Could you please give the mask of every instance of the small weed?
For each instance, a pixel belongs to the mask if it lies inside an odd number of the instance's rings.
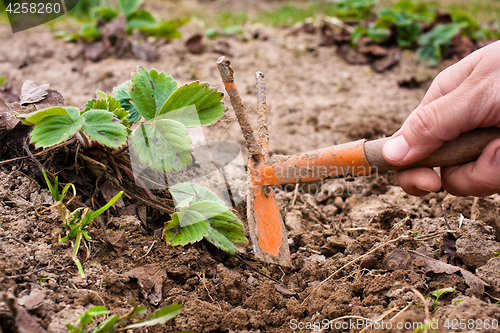
[[[433,304],[432,309],[431,311],[433,312],[437,309],[438,303],[439,298],[445,293],[450,293],[455,291],[455,288],[449,287],[450,288],[437,289],[436,291],[429,293],[433,296],[436,297],[436,298]]]
[[[50,280],[50,278],[48,277],[40,277],[39,280],[40,287],[43,289],[44,286],[43,281],[46,280]]]
[[[67,202],[69,203],[76,195],[76,191],[74,185],[70,183],[65,185],[61,193],[59,193],[58,177],[56,175],[54,184],[51,183],[46,174],[45,170],[42,170],[44,178],[55,201],[55,203],[45,210],[53,208],[57,209],[63,221],[63,225],[68,231],[66,236],[59,239],[60,243],[74,238],[72,258],[76,265],[82,278],[86,278],[81,264],[77,256],[79,248],[83,238],[88,240],[92,239],[91,238],[85,229],[94,219],[105,211],[115,203],[121,196],[123,192],[121,191],[106,204],[98,210],[94,212],[87,208],[79,208],[72,212],[70,212],[62,201],[66,195],[70,187],[73,189],[73,197]]]
[[[458,300],[456,300],[452,303],[455,304],[462,302],[464,301],[460,299]]]
[[[489,259],[490,260],[499,259],[500,257],[500,252],[492,252],[496,255],[498,255],[494,257]]]
[[[128,313],[122,316],[112,315],[98,325],[91,333],[111,333],[125,331],[135,329],[146,326],[153,326],[158,324],[162,324],[171,319],[183,310],[183,306],[178,304],[174,304],[167,306],[161,308],[144,320],[129,324],[130,321],[145,314],[147,310],[143,305],[137,305],[134,298],[130,301],[133,307]],[[107,315],[110,311],[104,306],[95,306],[83,313],[78,319],[75,325],[68,323],[66,326],[67,329],[76,333],[83,333],[87,332],[86,326],[92,323],[92,318],[99,315]],[[182,333],[188,333],[193,331],[187,330]]]

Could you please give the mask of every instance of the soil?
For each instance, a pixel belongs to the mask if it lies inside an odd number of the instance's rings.
[[[499,259],[492,259],[500,249],[500,195],[478,199],[454,197],[443,191],[420,198],[407,195],[397,185],[391,172],[352,181],[330,180],[325,183],[274,189],[287,228],[292,261],[291,269],[261,263],[255,259],[249,245],[243,255],[230,256],[205,242],[174,248],[153,235],[145,224],[152,212],[113,210],[105,220],[107,230],[124,231],[127,249],[108,246],[100,227],[90,226],[89,257],[82,246],[79,256],[87,277],[82,280],[71,258],[71,243],[57,241],[66,234],[55,210],[41,214],[39,209],[52,200],[43,180],[28,172],[24,163],[20,168],[4,164],[0,181],[0,291],[4,298],[14,297],[18,314],[27,313],[34,323],[29,331],[66,332],[65,324],[75,322],[80,314],[91,306],[104,305],[113,313],[124,314],[129,310],[131,296],[148,308],[148,314],[167,304],[184,304],[184,310],[166,324],[135,330],[139,332],[175,332],[188,329],[200,332],[298,332],[301,326],[304,332],[359,332],[364,326],[345,326],[380,319],[369,331],[414,332],[416,323],[426,320],[426,307],[437,331],[494,332],[493,321],[500,319],[500,306],[494,303],[500,298]],[[182,84],[198,79],[223,88],[216,64],[222,48],[234,69],[235,83],[245,104],[250,110],[250,119],[255,129],[257,125],[255,71],[265,73],[269,124],[269,154],[295,154],[363,138],[373,139],[391,135],[418,104],[434,75],[455,61],[449,60],[433,70],[416,63],[412,53],[402,52],[400,63],[384,73],[375,73],[369,65],[349,65],[337,53],[336,47],[319,46],[322,37],[308,33],[289,34],[289,28],[248,27],[260,30],[259,38],[247,40],[229,36],[203,41],[206,45],[202,54],[190,54],[183,43],[200,30],[194,23],[182,28],[183,38],[159,46],[157,61],[146,63],[137,60],[109,58],[95,63],[79,57],[80,47],[55,39],[43,26],[13,35],[7,26],[0,26],[0,75],[6,75],[9,84],[19,89],[25,80],[33,80],[38,84],[49,83],[65,97],[66,105],[82,106],[97,90],[108,91],[129,78],[139,65],[164,71]],[[235,142],[245,152],[243,135],[236,122],[226,121],[204,129],[207,141]],[[0,332],[23,332],[6,303],[0,301]],[[455,291],[443,294],[435,304],[431,292],[452,286]],[[423,83],[408,90],[397,83],[416,79]],[[188,3],[205,9],[207,2],[201,1]],[[240,212],[247,211],[243,202],[236,208]],[[134,201],[125,199],[125,207]],[[230,107],[229,118],[235,118]],[[227,95],[223,101],[230,106]],[[464,321],[470,326],[460,328]]]

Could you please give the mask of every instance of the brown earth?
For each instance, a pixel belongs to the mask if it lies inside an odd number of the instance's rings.
[[[303,325],[305,332],[359,332],[362,327],[345,327],[357,320],[377,320],[379,331],[413,332],[417,323],[426,320],[424,307],[432,309],[435,297],[429,294],[439,289],[453,287],[455,291],[443,294],[430,315],[439,331],[494,332],[492,321],[500,319],[500,308],[493,297],[500,297],[499,259],[490,260],[500,248],[499,196],[478,199],[454,197],[443,191],[420,198],[408,196],[396,185],[392,173],[345,183],[344,179],[324,183],[320,194],[276,189],[276,196],[287,225],[293,268],[287,269],[254,261],[250,245],[244,255],[229,256],[205,242],[183,247],[172,247],[147,232],[138,216],[117,216],[115,210],[107,220],[107,229],[125,230],[129,249],[118,252],[107,245],[99,228],[90,227],[90,256],[86,260],[84,248],[80,255],[87,278],[80,279],[71,257],[72,244],[57,242],[64,231],[56,212],[37,214],[41,205],[52,200],[45,184],[25,176],[25,165],[19,169],[4,165],[0,183],[0,292],[13,294],[18,304],[47,332],[67,332],[63,325],[75,321],[84,310],[96,305],[105,305],[114,313],[125,314],[132,296],[148,307],[148,314],[162,306],[174,303],[184,304],[184,311],[166,324],[147,328],[136,332],[174,332],[186,329],[202,332],[298,332]],[[235,81],[244,102],[251,111],[251,122],[256,123],[255,71],[265,73],[269,111],[270,154],[289,154],[312,150],[362,138],[372,139],[392,134],[417,105],[438,69],[430,69],[415,63],[413,53],[403,53],[400,64],[385,73],[376,73],[368,66],[349,65],[337,55],[335,47],[319,47],[321,37],[304,33],[286,36],[289,30],[261,28],[260,38],[244,41],[231,37],[206,42],[206,51],[196,56],[188,52],[183,43],[199,29],[189,24],[183,31],[183,38],[158,47],[159,60],[150,64],[131,59],[109,58],[97,63],[81,59],[79,46],[53,39],[52,34],[42,27],[14,35],[4,26],[0,27],[0,75],[7,75],[8,83],[19,88],[28,78],[39,84],[48,82],[66,98],[66,104],[81,107],[97,90],[108,91],[129,78],[139,65],[164,71],[182,83],[199,80],[223,87],[215,63],[222,45],[235,71]],[[204,129],[209,140],[234,142],[244,149],[243,137],[237,124],[227,122]],[[13,317],[6,304],[0,302],[0,332],[17,332]],[[413,78],[426,81],[422,86],[412,89],[401,88],[397,82]],[[441,204],[457,242],[443,235],[447,227],[442,216]],[[139,285],[145,281],[162,287],[141,292]],[[346,264],[391,240],[388,244],[344,268]],[[438,260],[439,269],[430,269],[428,257]],[[488,284],[483,294],[479,278]],[[418,293],[427,297],[426,306]]]

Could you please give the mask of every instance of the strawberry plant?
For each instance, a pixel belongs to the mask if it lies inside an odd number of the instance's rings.
[[[34,125],[31,135],[31,142],[40,147],[48,147],[59,143],[74,135],[86,149],[98,145],[114,149],[120,148],[129,140],[131,152],[137,155],[142,163],[157,171],[168,173],[173,171],[178,172],[193,163],[192,156],[193,148],[188,128],[210,125],[218,121],[225,115],[227,108],[222,102],[223,94],[203,82],[194,82],[180,86],[172,77],[153,69],[149,71],[140,66],[130,80],[113,89],[114,97],[106,93],[97,91],[95,99],[89,100],[81,111],[73,107],[54,107],[19,116],[24,123]],[[168,188],[176,203],[176,211],[165,224],[164,235],[166,242],[172,245],[184,245],[206,239],[217,247],[231,254],[242,251],[241,247],[247,244],[243,224],[214,193],[200,185],[189,183],[182,183]],[[61,241],[76,238],[73,254],[73,259],[84,277],[80,262],[76,257],[82,237],[89,239],[85,229],[93,219],[111,206],[120,196],[121,192],[99,210],[93,213],[87,210],[78,209],[70,213],[62,201],[71,187],[75,193],[74,185],[67,184],[59,195],[57,177],[53,186],[45,175],[47,183],[56,202],[53,206],[58,208],[68,233]],[[144,122],[132,133],[129,126],[143,118]]]
[[[56,207],[63,221],[63,225],[68,231],[66,236],[59,239],[60,243],[74,238],[72,258],[76,265],[82,278],[86,278],[81,264],[77,256],[82,239],[83,238],[90,240],[90,237],[85,229],[94,219],[105,211],[115,203],[121,196],[123,192],[120,192],[105,205],[93,213],[89,208],[79,208],[72,212],[70,212],[62,201],[66,195],[69,188],[73,187],[73,198],[76,194],[73,184],[66,184],[61,193],[59,193],[58,178],[56,175],[54,184],[51,183],[43,169],[42,172],[51,194],[56,202],[46,210]]]
[[[180,38],[181,34],[177,29],[189,21],[189,17],[177,20],[165,21],[158,21],[149,11],[140,8],[144,0],[118,0],[117,6],[97,6],[92,9],[93,14],[95,18],[94,22],[84,24],[78,33],[68,33],[64,31],[60,31],[55,35],[69,41],[75,41],[79,39],[83,39],[90,42],[102,37],[98,24],[99,21],[104,22],[110,22],[121,15],[125,17],[126,23],[125,32],[129,34],[135,29],[148,35],[167,39]]]
[[[147,310],[143,305],[137,305],[134,298],[131,301],[132,307],[129,312],[121,316],[115,314],[111,316],[97,326],[91,333],[112,333],[125,331],[147,326],[154,326],[158,324],[162,324],[176,316],[176,315],[182,311],[183,307],[182,305],[176,304],[165,306],[156,311],[146,319],[129,324],[129,321],[133,320],[145,314]],[[94,306],[85,311],[78,319],[75,325],[69,323],[65,326],[68,330],[77,333],[87,333],[87,325],[92,324],[92,318],[101,315],[107,315],[110,311],[104,306]],[[193,331],[188,330],[182,332],[188,333]]]
[[[429,32],[421,36],[418,43],[420,47],[417,51],[417,56],[419,61],[429,66],[437,66],[441,61],[446,53],[447,49],[451,42],[451,39],[462,29],[462,24],[456,23],[451,23],[449,24],[437,25]]]
[[[92,100],[87,103],[85,109],[81,111],[74,107],[52,107],[27,114],[18,116],[24,124],[34,125],[33,131],[30,133],[31,141],[37,147],[48,147],[62,142],[75,135],[84,147],[91,147],[94,141],[101,145],[113,148],[119,148],[126,142],[128,133],[126,125],[128,126],[127,113],[115,99],[106,94],[98,92],[96,100]]]
[[[434,9],[425,3],[402,0],[390,7],[384,7],[379,12],[379,18],[365,30],[358,28],[355,37],[363,34],[368,36],[376,43],[382,43],[391,37],[391,29],[395,29],[397,42],[400,47],[410,47],[417,39],[422,32],[420,24],[434,22],[436,15]]]

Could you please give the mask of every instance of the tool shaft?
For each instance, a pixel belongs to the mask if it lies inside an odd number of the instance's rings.
[[[382,149],[384,145],[390,138],[385,138],[372,141],[361,140],[305,153],[287,156],[279,155],[274,155],[263,165],[256,169],[256,180],[263,185],[281,185],[319,181],[330,178],[342,178],[366,176],[389,170],[401,170],[419,167],[441,167],[461,164],[473,161],[477,159],[486,145],[493,140],[500,138],[500,128],[491,127],[474,130],[463,134],[451,141],[446,142],[437,150],[425,159],[410,165],[402,166],[395,166],[389,163],[383,158]]]

